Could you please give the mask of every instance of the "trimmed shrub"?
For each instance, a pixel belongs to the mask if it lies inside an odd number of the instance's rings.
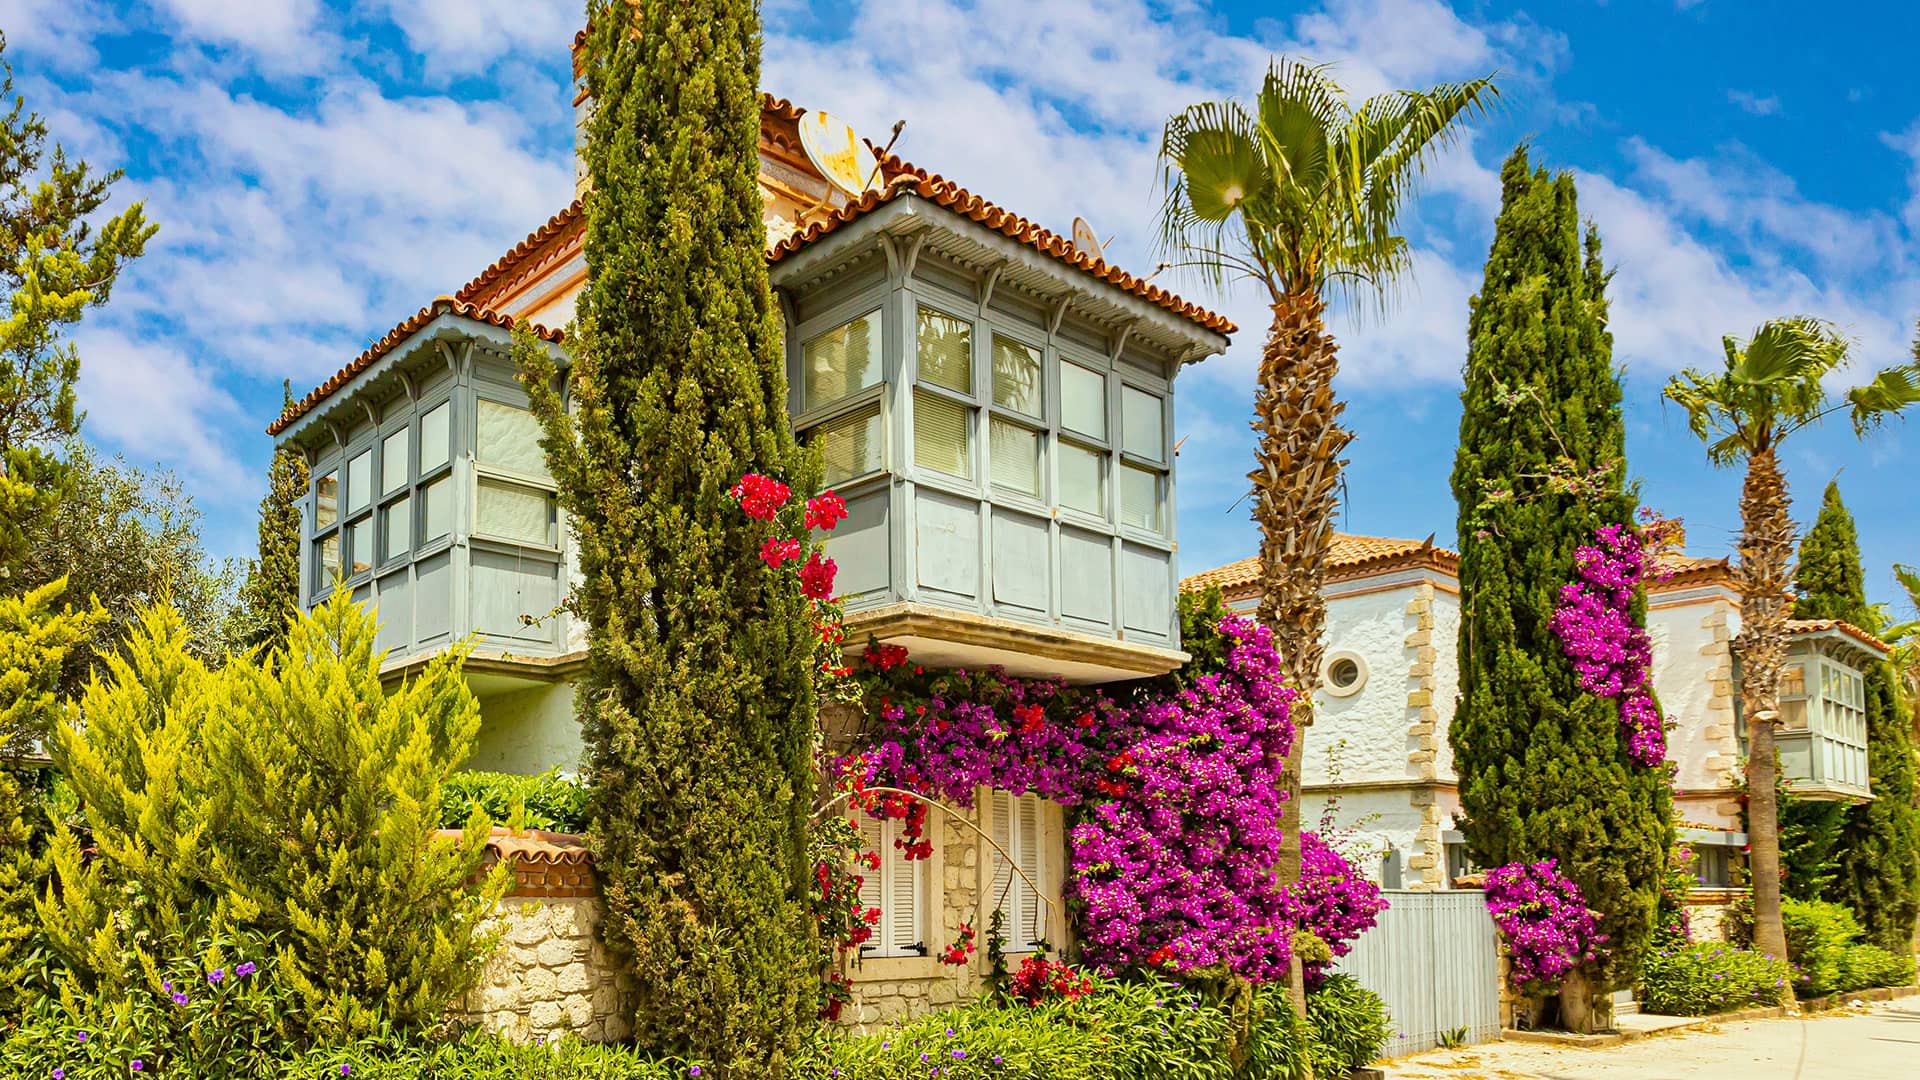
[[[1800,997],[1810,998],[1874,987],[1905,985],[1913,981],[1915,969],[1913,955],[1895,953],[1860,942],[1865,932],[1851,910],[1837,903],[1788,899],[1782,905],[1789,955],[1799,973],[1795,988]]]
[[[1332,1079],[1344,1076],[1378,1058],[1391,1033],[1389,1018],[1383,1000],[1346,975],[1334,974],[1326,977],[1317,990],[1309,993],[1307,1001],[1314,1076]]]
[[[1643,961],[1638,994],[1642,1008],[1651,1013],[1678,1016],[1702,1016],[1754,1007],[1783,1004],[1793,975],[1788,963],[1721,943],[1704,942],[1656,950]]]
[[[1892,952],[1870,944],[1851,945],[1843,951],[1839,962],[1840,978],[1835,990],[1842,991],[1880,987],[1906,986],[1915,982],[1915,955]]]
[[[479,771],[460,771],[450,776],[441,790],[440,827],[462,829],[477,809],[493,822],[517,824],[521,828],[580,834],[586,832],[590,821],[589,790],[583,782],[562,776],[557,768],[535,775]]]

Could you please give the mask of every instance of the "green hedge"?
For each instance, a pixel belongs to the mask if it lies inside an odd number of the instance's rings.
[[[1654,950],[1642,963],[1639,990],[1640,1007],[1651,1013],[1679,1016],[1701,1016],[1786,1002],[1793,973],[1787,963],[1723,943],[1703,942],[1674,948]]]
[[[1905,985],[1914,981],[1914,956],[1893,953],[1861,942],[1864,931],[1850,909],[1836,903],[1787,899],[1781,904],[1789,955],[1799,973],[1794,987],[1801,998],[1810,998],[1874,987]]]
[[[516,811],[520,812],[519,827],[567,833],[585,833],[589,824],[588,794],[584,783],[562,776],[557,769],[536,775],[527,775],[479,771],[463,771],[452,774],[443,786],[441,800],[441,828],[462,829],[476,807],[497,824],[508,824]]]
[[[822,1036],[808,1049],[792,1075],[795,1080],[924,1080],[937,1068],[943,1080],[1288,1080],[1300,1074],[1302,1033],[1279,987],[1245,993],[1226,1003],[1206,1000],[1171,983],[1102,983],[1091,997],[1033,1008],[972,1003],[872,1034]],[[235,1080],[239,1077],[292,1080],[346,1077],[350,1080],[691,1080],[698,1063],[567,1041],[525,1047],[471,1030],[450,1041],[370,1041],[318,1050],[293,1059],[249,1062],[213,1069],[182,1064],[170,1069],[145,1060],[142,1076],[159,1080]],[[0,1047],[0,1074],[42,1078],[62,1067],[68,1080],[125,1080],[141,1040],[95,1026],[83,1045],[73,1025],[41,1024],[22,1031]],[[1336,1077],[1374,1058],[1386,1036],[1386,1017],[1377,997],[1337,975],[1308,999],[1314,1029],[1310,1043],[1317,1076]]]

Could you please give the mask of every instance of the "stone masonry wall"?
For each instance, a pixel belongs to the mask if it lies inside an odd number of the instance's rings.
[[[459,1018],[521,1042],[567,1035],[590,1042],[619,1041],[629,1034],[628,976],[618,970],[597,937],[602,910],[596,897],[591,896],[539,899],[509,896],[490,920],[488,928],[502,931],[501,943],[485,966],[479,983],[456,1011]]]

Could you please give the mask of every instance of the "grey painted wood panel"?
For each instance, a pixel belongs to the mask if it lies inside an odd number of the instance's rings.
[[[475,548],[471,552],[473,627],[489,637],[505,641],[552,644],[555,620],[548,615],[560,601],[558,561],[526,555]],[[532,627],[522,622],[523,614],[545,619]]]
[[[1060,531],[1061,613],[1065,618],[1109,630],[1114,622],[1112,538],[1063,525]]]
[[[993,600],[1002,613],[1045,622],[1048,618],[1052,572],[1049,554],[1049,525],[1047,519],[996,507],[992,520],[992,540]]]
[[[1334,969],[1348,974],[1384,1000],[1394,1033],[1385,1052],[1392,1057],[1438,1047],[1441,1035],[1466,1029],[1468,1043],[1492,1041],[1500,1038],[1498,948],[1496,930],[1486,910],[1483,892],[1472,890],[1425,892],[1392,890],[1384,893],[1391,906],[1379,916],[1375,927],[1358,937],[1350,954],[1335,961]]]
[[[1129,638],[1137,637],[1164,642],[1170,636],[1173,611],[1170,552],[1130,543],[1122,544],[1121,584],[1124,625]]]
[[[890,554],[890,492],[885,484],[874,489],[847,499],[847,516],[828,537],[825,551],[837,564],[836,588],[849,605],[866,606],[885,602],[892,597],[892,562]]]
[[[979,569],[982,541],[978,501],[955,498],[926,489],[918,489],[915,501],[915,530],[919,587],[978,601],[980,596]]]
[[[422,559],[416,564],[415,597],[416,613],[416,628],[421,643],[431,643],[451,635],[453,614],[451,548]]]

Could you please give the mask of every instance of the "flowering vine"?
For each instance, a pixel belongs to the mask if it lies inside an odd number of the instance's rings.
[[[1652,520],[1640,530],[1621,523],[1597,529],[1595,544],[1580,546],[1575,555],[1577,579],[1561,588],[1551,623],[1584,691],[1616,701],[1630,756],[1644,767],[1656,767],[1665,760],[1664,724],[1650,692],[1651,638],[1635,620],[1631,607],[1635,594],[1653,569],[1654,557],[1671,531],[1669,522]]]
[[[1543,995],[1555,992],[1566,975],[1580,965],[1595,960],[1607,937],[1598,932],[1595,913],[1588,909],[1578,886],[1558,871],[1555,859],[1529,863],[1513,863],[1486,872],[1484,887],[1486,905],[1508,948],[1513,984],[1522,994]]]

